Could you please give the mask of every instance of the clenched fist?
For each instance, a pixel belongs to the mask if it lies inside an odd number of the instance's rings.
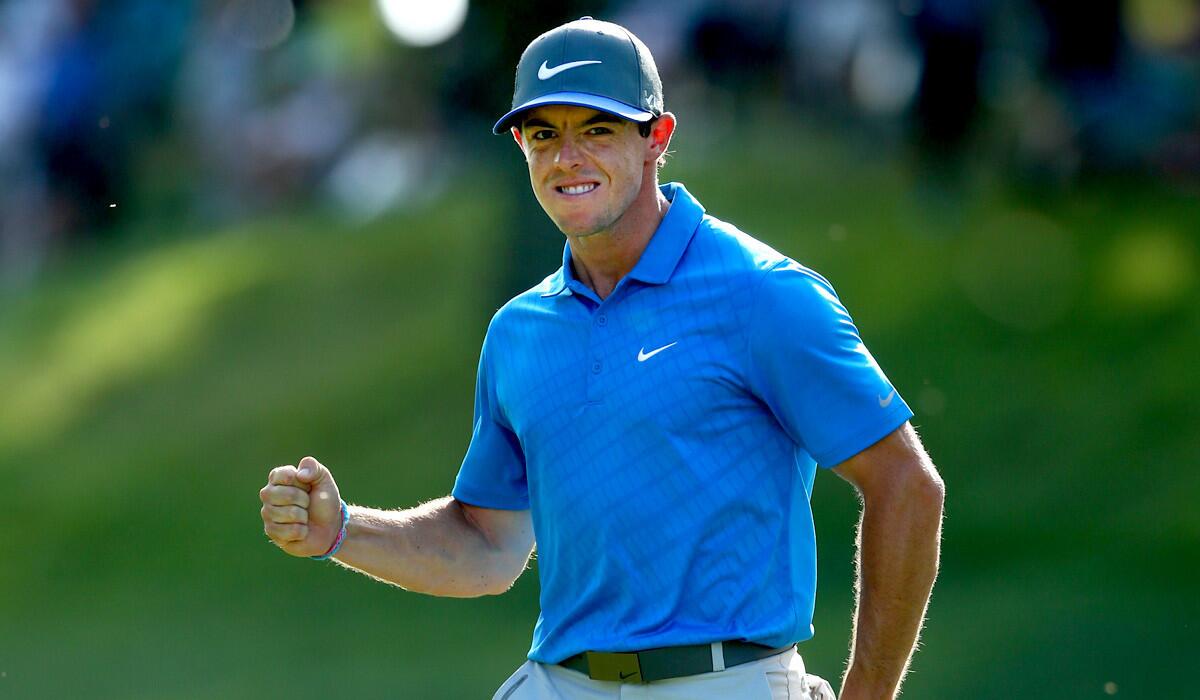
[[[333,544],[341,529],[340,496],[337,486],[329,470],[309,455],[301,460],[298,466],[287,465],[275,468],[269,474],[267,486],[260,490],[260,498],[263,504],[261,511],[265,532],[272,542],[293,556],[318,556],[326,553]]]

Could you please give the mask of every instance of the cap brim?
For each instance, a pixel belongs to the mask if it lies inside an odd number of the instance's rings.
[[[571,105],[591,108],[633,121],[645,122],[657,115],[653,113],[606,97],[586,93],[572,92],[558,92],[544,95],[528,101],[505,114],[493,127],[493,134],[501,134],[507,131],[510,126],[514,126],[515,118],[527,110],[545,105]]]

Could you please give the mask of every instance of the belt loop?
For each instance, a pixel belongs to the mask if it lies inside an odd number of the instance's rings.
[[[713,642],[711,645],[712,667],[714,672],[724,671],[726,669],[723,646],[723,642]]]

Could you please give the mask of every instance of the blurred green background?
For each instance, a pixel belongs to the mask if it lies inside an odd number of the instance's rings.
[[[105,2],[13,2],[0,6],[0,94],[25,96],[27,109],[0,111],[3,257],[0,276],[0,698],[123,698],[314,697],[486,698],[523,658],[537,613],[536,565],[506,596],[459,601],[409,594],[335,567],[283,556],[262,536],[257,494],[270,468],[313,454],[331,468],[348,501],[395,508],[447,494],[469,438],[475,363],[487,321],[499,305],[558,266],[563,242],[529,194],[519,153],[487,128],[507,103],[516,56],[536,33],[586,12],[628,23],[656,52],[680,126],[663,179],[683,181],[710,211],[830,277],[880,362],[917,414],[914,420],[948,485],[943,562],[906,698],[1191,698],[1200,646],[1200,464],[1200,126],[1195,103],[1200,13],[1184,2],[1112,3],[1115,61],[1100,99],[1094,70],[1083,83],[1054,35],[1056,16],[1042,7],[960,3],[696,3],[668,27],[653,3],[532,3],[520,9],[475,2],[437,43],[403,34],[404,12],[423,3]],[[820,551],[816,637],[801,647],[810,671],[839,677],[849,636],[856,499],[850,486],[822,472],[813,499]],[[976,40],[970,108],[937,83],[946,49],[940,31]],[[860,9],[853,50],[820,52],[849,6]],[[759,35],[783,7],[787,40]],[[761,48],[738,63],[728,57],[739,45]],[[842,56],[833,79],[813,66]],[[139,52],[104,51],[140,39]],[[29,22],[44,31],[33,50]]]

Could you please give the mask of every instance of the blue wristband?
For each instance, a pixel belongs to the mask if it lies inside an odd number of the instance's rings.
[[[324,554],[311,556],[310,559],[321,561],[332,558],[340,549],[345,541],[349,519],[349,514],[348,507],[344,500],[340,500],[341,527],[338,535],[328,551]]]

